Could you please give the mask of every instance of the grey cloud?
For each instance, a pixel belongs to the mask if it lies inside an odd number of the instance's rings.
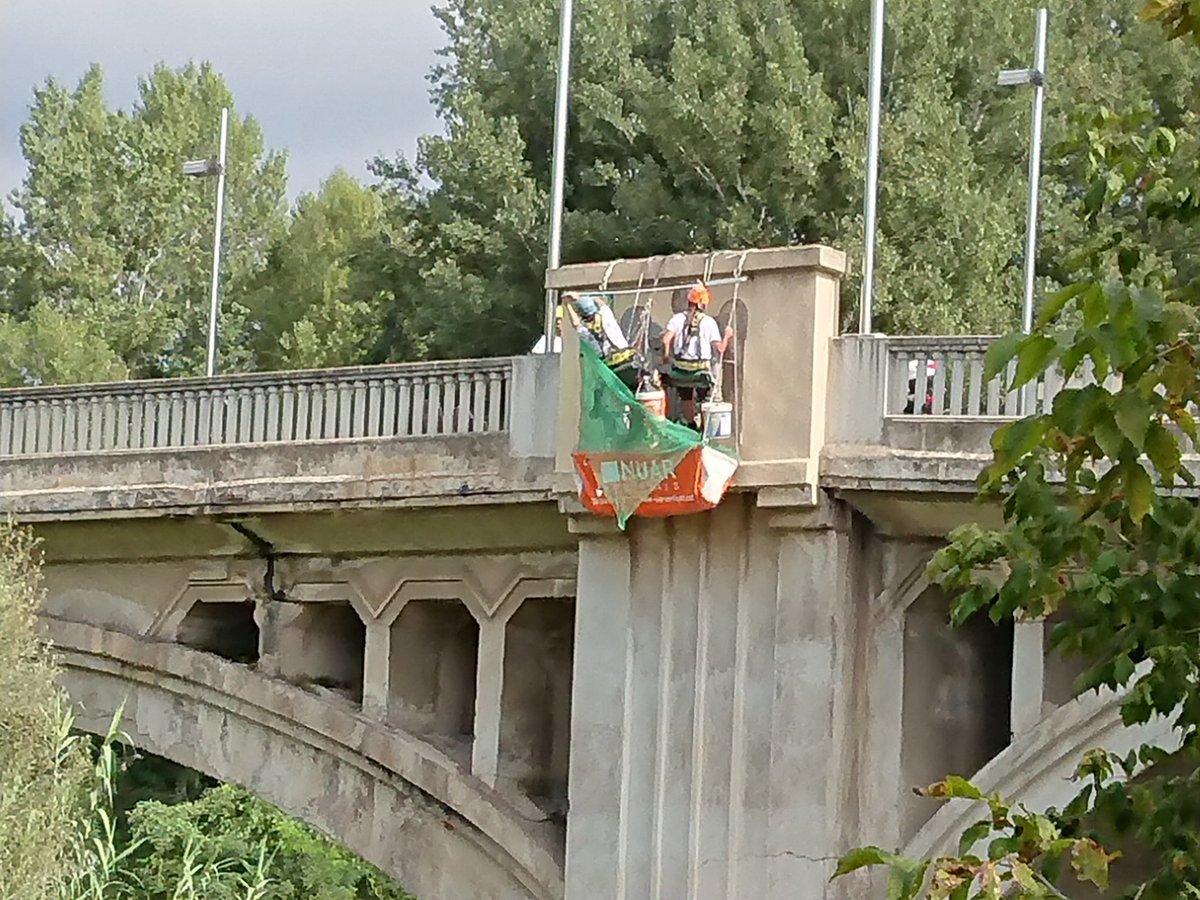
[[[176,66],[191,60],[209,60],[229,81],[241,113],[252,113],[262,123],[269,147],[288,150],[291,192],[314,189],[336,166],[365,177],[364,161],[378,153],[413,152],[417,136],[439,128],[429,103],[426,75],[444,38],[426,0],[209,0],[193,3],[136,0],[4,0],[0,20],[0,190],[7,194],[21,178],[17,129],[26,117],[33,87],[49,76],[73,85],[93,61],[104,66],[109,103],[128,105],[136,94],[136,79],[159,61]]]

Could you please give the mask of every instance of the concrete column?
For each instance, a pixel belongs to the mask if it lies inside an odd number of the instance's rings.
[[[493,788],[497,780],[500,741],[501,707],[503,694],[506,621],[490,619],[480,623],[476,686],[472,756],[472,773]]]
[[[368,717],[387,722],[390,682],[391,625],[380,621],[367,622],[364,658],[363,711]]]
[[[1031,729],[1042,720],[1045,691],[1045,624],[1043,620],[1016,622],[1014,629],[1014,642],[1011,703],[1011,730],[1014,735],[1019,735]]]
[[[567,898],[684,900],[751,896],[761,900],[842,896],[826,885],[837,855],[857,836],[857,763],[853,748],[865,692],[856,621],[863,605],[853,591],[848,520],[839,510],[784,515],[755,507],[754,496],[732,495],[713,513],[665,521],[633,521],[628,538],[585,535],[580,545],[567,854]]]
[[[583,899],[604,897],[619,900],[638,896],[627,891],[624,854],[625,808],[630,803],[626,757],[631,748],[625,737],[629,726],[626,690],[630,611],[630,547],[625,537],[603,531],[607,523],[582,518],[577,525],[601,531],[580,536],[571,729],[571,750],[566,857],[566,897]],[[643,794],[636,802],[647,802]]]

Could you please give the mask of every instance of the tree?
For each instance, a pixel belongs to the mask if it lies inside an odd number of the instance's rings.
[[[355,266],[360,253],[368,253],[384,231],[383,204],[378,194],[338,169],[321,186],[317,194],[305,194],[298,198],[288,231],[270,249],[265,267],[257,273],[246,295],[247,314],[252,325],[245,338],[245,349],[261,368],[312,368],[361,361],[374,345],[373,324],[384,315],[379,298],[372,293],[372,280],[364,281],[363,266]]]
[[[568,261],[821,240],[859,250],[862,208],[868,6],[866,0],[791,5],[780,0],[669,4],[656,0],[581,4],[577,17],[569,150],[565,257]],[[385,284],[403,308],[392,332],[401,348],[424,356],[522,351],[538,327],[546,225],[554,83],[555,10],[507,0],[448,0],[439,13],[448,36],[445,61],[432,75],[434,99],[447,131],[423,141],[415,164],[378,162],[396,240],[371,262],[387,259]],[[1028,125],[1027,97],[995,89],[996,70],[1028,60],[1033,4],[968,4],[923,0],[890,9],[878,306],[881,329],[938,332],[1002,330],[1018,320]],[[1054,78],[1048,129],[1051,143],[1067,137],[1080,110],[1152,107],[1166,120],[1187,106],[1200,81],[1200,63],[1180,50],[1152,43],[1153,30],[1135,21],[1124,1],[1064,0],[1055,11]],[[1066,171],[1048,173],[1046,230],[1047,258],[1076,239],[1066,212],[1079,187]],[[852,276],[845,295],[857,294]]]
[[[70,738],[66,701],[55,682],[57,667],[47,647],[37,637],[34,618],[42,597],[31,537],[6,525],[0,528],[0,752],[5,764],[0,769],[0,898],[53,898],[75,870],[77,862],[74,823],[83,806],[90,768],[77,743]]]
[[[213,181],[182,177],[183,159],[215,156],[220,108],[234,104],[224,80],[208,66],[189,65],[176,71],[161,65],[139,83],[139,96],[131,112],[110,110],[104,100],[102,71],[94,66],[71,91],[51,79],[35,92],[30,118],[20,133],[28,169],[23,185],[11,196],[20,224],[7,223],[0,237],[4,317],[0,319],[0,347],[24,347],[1,372],[10,382],[106,378],[123,371],[138,378],[203,372],[207,338],[214,196]],[[284,156],[264,152],[261,130],[252,118],[233,115],[230,122],[223,283],[226,300],[222,350],[227,368],[245,366],[249,360],[233,338],[243,332],[242,291],[286,226]],[[60,358],[59,345],[90,345],[91,358]]]
[[[1092,750],[1079,761],[1080,793],[1066,808],[1042,814],[1021,810],[954,777],[926,791],[931,796],[986,800],[986,814],[964,834],[956,855],[934,860],[909,860],[871,847],[843,859],[840,875],[865,865],[887,865],[897,898],[1053,897],[1060,864],[1069,861],[1079,878],[1106,887],[1114,859],[1104,846],[1134,845],[1154,860],[1149,877],[1137,878],[1125,896],[1146,900],[1200,896],[1200,680],[1200,610],[1194,600],[1200,583],[1200,506],[1177,489],[1196,482],[1183,457],[1200,445],[1195,409],[1200,399],[1196,298],[1200,272],[1179,260],[1177,241],[1193,248],[1200,215],[1200,172],[1192,133],[1178,133],[1137,110],[1123,117],[1104,110],[1093,118],[1079,141],[1065,148],[1088,185],[1075,202],[1081,246],[1062,263],[1074,282],[1047,302],[1032,335],[1011,334],[989,350],[989,378],[1017,362],[1011,388],[1019,391],[1052,366],[1084,375],[1084,384],[1061,391],[1050,410],[999,428],[993,440],[994,460],[981,479],[983,498],[1003,502],[1004,528],[960,527],[929,568],[931,577],[957,595],[952,616],[957,624],[986,611],[993,619],[1059,616],[1050,638],[1053,649],[1087,663],[1076,690],[1123,690],[1122,717],[1127,726],[1166,716],[1183,742],[1174,758],[1149,745],[1122,758]],[[1199,25],[1181,5],[1155,1],[1142,14],[1162,21],[1171,36],[1191,35]]]

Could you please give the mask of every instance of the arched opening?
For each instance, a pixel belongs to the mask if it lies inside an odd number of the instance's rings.
[[[392,626],[388,709],[390,722],[412,731],[469,745],[473,738],[479,634],[478,623],[460,601],[444,599],[409,600]]]
[[[901,754],[902,776],[902,837],[908,839],[940,807],[937,802],[912,795],[910,788],[926,786],[951,774],[969,777],[1008,745],[1010,738],[1011,685],[1013,654],[1013,628],[1011,622],[996,624],[982,614],[956,629],[949,622],[950,601],[941,589],[930,586],[906,612],[904,635],[904,679]]]
[[[191,648],[215,654],[230,661],[253,665],[259,661],[260,643],[259,629],[254,617],[254,603],[249,600],[237,602],[197,601],[187,612],[176,633],[176,642]]]
[[[271,665],[269,669],[285,679],[301,686],[331,691],[355,703],[362,703],[366,630],[361,618],[349,603],[341,601],[285,603],[272,604],[269,633]]]
[[[497,787],[512,789],[542,801],[552,810],[565,811],[569,749],[574,625],[574,603],[571,599],[527,598],[507,624]]]

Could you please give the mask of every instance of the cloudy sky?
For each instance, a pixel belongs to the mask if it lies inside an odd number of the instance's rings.
[[[376,154],[412,153],[418,135],[437,129],[424,80],[444,36],[430,11],[430,0],[117,0],[0,0],[0,195],[7,195],[24,176],[17,131],[26,117],[34,86],[50,76],[73,86],[93,61],[103,66],[109,103],[128,107],[136,93],[136,79],[162,60],[175,67],[191,60],[209,60],[229,81],[240,112],[253,114],[263,125],[268,147],[288,150],[290,192],[312,190],[337,165],[365,178],[365,161]]]

